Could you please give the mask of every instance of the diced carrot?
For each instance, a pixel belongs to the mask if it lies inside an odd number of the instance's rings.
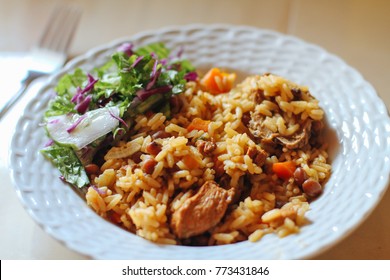
[[[199,164],[193,157],[189,155],[185,155],[182,159],[183,163],[190,169],[195,169],[199,167]]]
[[[210,122],[209,120],[204,120],[200,118],[194,118],[190,124],[188,125],[187,130],[187,131],[198,130],[202,130],[206,132],[208,131],[208,126]]]
[[[286,180],[287,180],[292,177],[293,177],[296,166],[294,162],[292,161],[284,161],[286,162],[281,162],[275,163],[272,165],[272,169],[275,174],[280,178]]]
[[[215,95],[218,94],[225,93],[229,92],[232,88],[234,84],[236,78],[236,74],[234,73],[229,73],[221,71],[219,68],[211,68],[205,75],[201,80],[200,83],[203,90]]]

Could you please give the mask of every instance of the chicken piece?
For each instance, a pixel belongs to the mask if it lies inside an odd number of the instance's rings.
[[[173,213],[171,221],[171,226],[175,234],[180,238],[187,238],[201,234],[214,226],[221,220],[225,213],[229,204],[228,191],[222,188],[214,181],[208,181],[204,183],[196,194],[183,203],[183,205]]]

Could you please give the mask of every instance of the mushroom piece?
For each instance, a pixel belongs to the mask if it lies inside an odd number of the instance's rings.
[[[276,137],[276,138],[280,144],[281,144],[288,149],[292,150],[293,149],[301,148],[308,144],[311,133],[311,125],[312,123],[311,119],[307,119],[303,125],[303,127],[301,131],[295,134],[294,134],[290,137],[284,137],[280,136]]]
[[[268,150],[274,147],[279,144],[286,148],[291,150],[304,147],[309,141],[311,135],[312,121],[311,119],[306,119],[302,126],[302,129],[290,136],[282,136],[280,133],[272,131],[264,125],[264,121],[265,117],[261,114],[257,112],[253,112],[251,116],[251,120],[249,122],[248,127],[253,135],[259,142],[264,149]]]
[[[263,148],[267,149],[268,147],[271,148],[277,145],[274,141],[274,138],[280,135],[279,134],[272,131],[268,128],[266,126],[264,123],[265,118],[261,113],[257,112],[252,112],[250,118],[248,125],[249,130],[252,134],[259,142]]]
[[[173,213],[171,221],[171,226],[174,233],[180,238],[187,238],[201,234],[205,232],[220,222],[226,211],[230,201],[228,191],[222,188],[214,181],[206,181],[200,188],[196,194],[183,203],[183,205]]]

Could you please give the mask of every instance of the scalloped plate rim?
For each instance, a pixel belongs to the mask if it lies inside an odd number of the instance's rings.
[[[272,34],[277,37],[288,38],[310,47],[314,48],[330,57],[337,60],[341,63],[360,78],[375,93],[375,97],[383,109],[386,108],[373,86],[368,82],[364,78],[357,70],[350,66],[343,60],[339,57],[328,52],[321,47],[314,44],[308,43],[301,39],[291,35],[287,35],[273,30],[263,29],[249,26],[224,24],[193,24],[182,26],[169,26],[153,30],[148,30],[135,34],[131,36],[127,36],[113,40],[108,43],[100,45],[91,49],[85,53],[76,57],[70,61],[57,73],[47,78],[45,85],[49,84],[74,67],[77,63],[81,63],[100,51],[106,51],[125,41],[132,41],[147,35],[152,35],[158,32],[167,32],[171,30],[213,29],[244,29],[253,32],[266,32]],[[373,211],[382,198],[387,189],[389,182],[389,178],[382,180],[385,181],[384,185],[377,194],[376,200],[364,214],[362,218],[351,227],[343,232],[336,238],[331,243],[325,244],[317,250],[303,256],[295,256],[299,258],[307,258],[312,257],[322,252],[335,245],[354,231]],[[13,166],[15,153],[11,143],[9,158],[11,166],[11,176],[17,193],[25,208],[35,221],[37,217],[32,209],[30,209],[28,203],[22,193],[22,191],[18,186],[18,180],[15,176],[15,166]],[[53,237],[73,250],[78,251],[73,245],[67,242],[66,238],[60,239],[56,236]],[[38,224],[46,231],[53,235],[53,231],[50,230],[50,226],[46,226],[44,222]],[[92,253],[84,252],[79,252],[94,258],[98,257]],[[24,111],[17,124],[25,118],[26,112]]]

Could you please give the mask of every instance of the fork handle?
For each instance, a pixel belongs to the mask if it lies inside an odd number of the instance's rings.
[[[32,71],[28,71],[25,78],[21,81],[21,85],[19,89],[4,105],[0,110],[0,121],[12,107],[25,93],[26,92],[28,87],[31,83],[32,81],[41,76],[42,76],[42,74],[37,72]]]

